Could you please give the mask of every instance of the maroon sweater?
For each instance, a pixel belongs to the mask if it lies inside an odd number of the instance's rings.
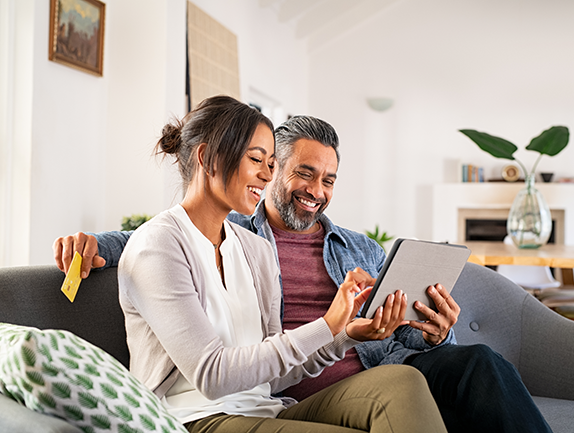
[[[327,273],[323,258],[323,251],[325,231],[322,225],[320,231],[310,234],[299,234],[286,232],[272,227],[273,232],[277,246],[284,294],[284,314],[283,325],[284,329],[293,329],[323,316],[327,311],[338,289],[336,285]],[[344,359],[325,369],[318,377],[305,379],[300,383],[285,390],[284,395],[294,398],[299,401],[335,383],[364,369],[355,350],[351,349],[346,354]]]

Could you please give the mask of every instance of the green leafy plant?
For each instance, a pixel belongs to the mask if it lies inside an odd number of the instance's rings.
[[[366,231],[365,232],[366,235],[370,238],[374,240],[386,251],[384,244],[385,243],[393,239],[394,237],[395,236],[388,235],[386,231],[380,233],[378,223],[375,227],[375,228],[374,232]]]
[[[121,226],[123,231],[131,231],[136,229],[143,224],[152,218],[152,216],[145,214],[134,214],[134,215],[123,217]]]
[[[505,159],[516,161],[522,169],[525,175],[534,174],[537,166],[540,160],[543,155],[554,156],[561,152],[567,146],[569,139],[569,131],[567,127],[563,126],[554,126],[542,132],[539,136],[532,139],[529,145],[524,149],[538,152],[540,154],[529,173],[523,163],[513,156],[518,147],[505,139],[474,130],[468,129],[458,130],[476,143],[480,148],[495,157]]]

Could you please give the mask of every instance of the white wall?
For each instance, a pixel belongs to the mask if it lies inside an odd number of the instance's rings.
[[[16,33],[33,37],[23,52],[17,48],[22,40],[5,37],[6,30],[0,34],[1,59],[9,58],[14,53],[29,58],[26,70],[32,75],[12,82],[24,82],[24,94],[30,94],[29,112],[20,120],[18,130],[32,136],[27,140],[28,154],[24,156],[24,178],[17,186],[11,178],[1,184],[2,216],[0,265],[53,264],[51,246],[55,238],[78,231],[119,230],[122,216],[138,213],[156,214],[180,199],[179,180],[173,168],[152,157],[153,146],[165,122],[173,115],[184,115],[186,0],[106,0],[106,20],[103,77],[97,77],[48,60],[49,2],[44,0],[1,0],[2,11],[21,8],[24,23],[15,23]],[[195,3],[238,35],[242,99],[247,100],[252,89],[281,104],[285,113],[306,112],[308,71],[306,50],[303,42],[295,40],[292,28],[278,25],[271,10],[259,8],[258,1],[202,0]],[[0,70],[0,88],[6,89],[7,77],[18,70],[18,58]],[[4,102],[1,107],[3,141],[5,136],[5,120],[14,117],[15,108]],[[2,166],[20,169],[4,158],[4,149],[19,149],[18,143],[11,139],[10,146],[2,145]],[[14,200],[19,198],[25,203],[16,208]],[[12,222],[6,223],[6,214]]]
[[[144,213],[154,215],[167,207],[175,195],[177,185],[163,184],[170,178],[162,175],[162,170],[169,170],[169,164],[162,165],[153,155],[153,148],[163,126],[172,115],[180,117],[184,114],[185,102],[185,0],[145,1],[147,2],[116,0],[108,3],[107,56],[106,74],[110,77],[107,90],[108,99],[102,108],[106,116],[103,163],[100,167],[105,167],[98,180],[104,202],[99,208],[104,216],[103,230],[119,229],[122,216]]]
[[[30,252],[30,205],[31,187],[30,183],[32,138],[31,140],[33,65],[33,37],[34,33],[33,22],[34,0],[0,0],[0,264],[26,262]]]
[[[295,39],[294,29],[278,23],[276,15],[272,9],[258,7],[259,0],[192,0],[195,4],[238,36],[239,71],[242,99],[248,100],[251,88],[282,104],[285,114],[296,114],[305,113],[308,108],[308,59],[305,41]]]
[[[34,21],[33,72],[31,188],[30,215],[30,263],[37,263],[50,256],[51,244],[59,233],[65,234],[83,225],[94,227],[101,223],[103,201],[101,196],[93,193],[98,187],[99,171],[103,158],[103,144],[105,140],[105,128],[108,79],[104,79],[52,62],[48,61],[49,2],[34,1]]]
[[[310,112],[333,123],[339,133],[342,143],[342,162],[334,199],[328,212],[333,219],[345,226],[360,231],[373,228],[376,223],[394,235],[430,238],[432,223],[431,185],[456,180],[455,161],[486,166],[488,176],[493,178],[507,161],[497,160],[483,152],[457,130],[464,128],[478,129],[508,139],[523,149],[531,139],[550,126],[563,124],[574,131],[574,63],[571,56],[574,40],[574,2],[563,0],[434,0],[401,0],[374,16],[364,24],[311,54],[310,63]],[[538,170],[554,172],[559,176],[573,176],[574,143],[555,158],[544,157]],[[377,113],[366,107],[365,98],[383,95],[395,99],[395,105],[387,112]],[[538,153],[521,150],[515,155],[530,167]]]

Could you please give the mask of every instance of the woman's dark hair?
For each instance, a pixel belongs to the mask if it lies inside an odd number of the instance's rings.
[[[236,171],[258,125],[265,124],[273,134],[273,124],[269,119],[257,110],[228,96],[215,96],[204,100],[181,120],[176,120],[164,126],[161,137],[156,146],[156,154],[175,154],[185,189],[189,185],[195,174],[197,168],[196,157],[198,146],[203,143],[207,144],[204,156],[204,168],[206,175],[212,174],[216,164],[222,174],[224,185],[227,186],[229,179]]]

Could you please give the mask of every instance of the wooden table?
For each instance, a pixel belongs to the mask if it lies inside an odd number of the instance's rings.
[[[555,268],[562,268],[563,272],[564,284],[573,284],[572,271],[574,267],[574,246],[548,244],[537,249],[519,249],[513,245],[509,245],[499,242],[467,241],[463,243],[472,251],[468,261],[485,266],[495,266],[504,264],[519,265],[547,266]]]

